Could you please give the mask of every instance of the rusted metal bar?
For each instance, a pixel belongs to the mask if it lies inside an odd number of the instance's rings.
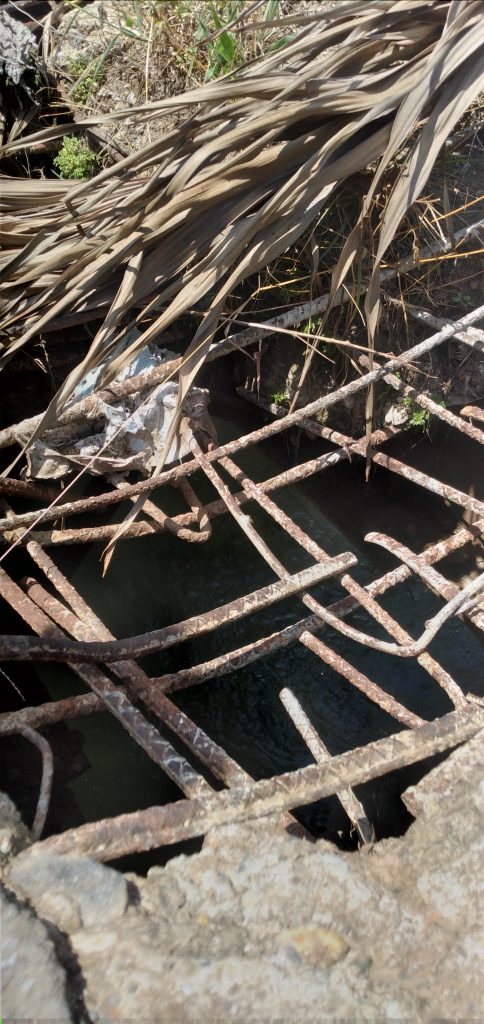
[[[186,794],[193,795],[211,790],[207,784],[158,732],[131,703],[125,693],[118,688],[96,665],[72,665],[68,663],[102,701],[107,710],[111,712],[154,762],[160,766],[180,787]],[[41,609],[0,569],[0,586],[2,595],[31,628],[42,635],[55,638],[63,636],[61,631]],[[58,643],[65,642],[57,639]]]
[[[428,564],[424,556],[426,552],[419,556],[401,542],[386,534],[375,532],[369,532],[364,539],[388,550],[407,566],[425,582],[427,586],[446,601],[450,601],[463,591],[458,585],[448,580],[432,566]]]
[[[380,452],[374,452],[371,461],[387,469],[455,504],[472,512],[481,517],[484,515],[484,503],[462,492],[451,486],[433,478],[411,466],[409,466],[397,459]]]
[[[110,403],[121,398],[149,389],[177,373],[183,361],[182,356],[120,382],[114,382],[108,387],[82,399],[70,402],[59,417],[59,426],[82,418],[91,419],[99,415],[102,402]],[[310,302],[298,305],[292,309],[256,327],[251,327],[212,345],[206,357],[206,363],[255,343],[268,336],[268,328],[288,327],[301,322],[326,310],[330,299],[329,295],[312,298]],[[24,441],[39,425],[42,414],[19,422],[0,432],[0,448]],[[401,261],[395,266],[382,271],[381,276],[382,283],[393,278],[399,273],[404,273],[418,265],[418,261],[412,256]],[[453,325],[455,329],[447,336],[452,336],[473,323],[484,315],[480,310],[475,310]],[[340,288],[332,299],[333,304],[345,304],[353,297],[350,289]],[[424,258],[425,253],[432,255],[436,247],[429,246],[421,250],[419,259]],[[454,239],[464,238],[466,229],[455,234]],[[367,288],[363,283],[358,289],[360,298]]]
[[[393,538],[381,533],[374,532],[366,535],[365,540],[383,547],[389,550],[425,582],[428,587],[450,604],[453,601],[457,601],[458,597],[462,597],[471,585],[461,589],[455,584],[449,581],[440,573],[429,565],[424,557],[426,552],[419,556]],[[462,607],[461,611],[480,629],[484,629],[484,612],[477,607],[471,608]],[[484,573],[472,583],[477,584],[479,579],[484,579]]]
[[[318,561],[330,557],[267,496],[227,457],[220,461],[225,469],[241,484],[248,495],[255,499],[277,523],[296,541]],[[361,585],[346,573],[340,580],[341,586],[349,591],[356,599],[400,644],[412,644],[412,638],[388,613],[383,610]],[[456,707],[465,706],[466,702],[464,695],[450,675],[427,653],[422,653],[417,660],[444,689]]]
[[[25,545],[29,554],[35,563],[42,571],[48,580],[80,619],[94,632],[98,621],[93,611],[84,600],[70,581],[64,575],[49,556],[37,542],[31,540]]]
[[[210,538],[212,531],[211,523],[203,504],[199,498],[192,485],[187,478],[181,477],[177,485],[192,513],[196,518],[200,533],[207,540]]]
[[[4,660],[47,660],[85,662],[109,662],[130,659],[165,649],[186,639],[205,634],[226,623],[236,621],[310,587],[332,576],[338,575],[357,562],[355,556],[348,552],[321,565],[315,565],[291,576],[286,580],[276,582],[220,607],[172,625],[123,640],[91,643],[70,641],[63,639],[47,639],[35,640],[24,636],[0,638],[0,657]],[[11,582],[3,571],[0,580],[5,577]]]
[[[468,314],[456,323],[447,325],[439,332],[420,344],[408,350],[397,358],[393,358],[379,368],[375,369],[311,403],[240,438],[221,446],[209,455],[210,460],[218,459],[224,455],[230,455],[237,451],[263,440],[291,427],[300,425],[301,420],[310,418],[337,403],[357,393],[363,388],[381,379],[388,373],[399,369],[404,365],[417,359],[456,333],[456,330],[462,329],[484,316],[484,305]],[[142,482],[156,486],[169,482],[195,471],[198,464],[194,461],[179,466],[147,481]],[[125,490],[124,497],[132,496],[133,492]],[[140,488],[137,493],[142,493],[151,487]],[[471,510],[481,514],[483,510],[473,508]],[[6,523],[7,529],[12,524]]]
[[[200,684],[212,678],[228,674],[295,643],[305,630],[322,628],[321,620],[316,615],[312,615],[289,626],[280,631],[195,666],[179,670],[174,673],[169,673],[153,678],[152,682],[157,684],[163,692],[170,693],[185,689],[191,686]]]
[[[484,422],[484,410],[475,406],[469,405],[461,408],[460,415],[464,416]]]
[[[410,466],[393,457],[388,456],[384,453],[372,451],[371,456],[373,462],[436,494],[441,497],[471,511],[480,516],[484,516],[484,503]],[[356,440],[338,431],[320,424],[305,417],[301,424],[305,429],[314,434],[341,446],[344,451],[354,453],[366,458],[367,443],[365,438]],[[395,435],[396,431],[389,432],[377,431],[372,434],[371,443],[372,448]],[[275,416],[283,416],[282,411],[276,411]]]
[[[289,574],[272,552],[255,529],[249,516],[242,512],[238,503],[220,477],[215,468],[206,458],[198,444],[194,439],[192,446],[195,455],[206,475],[224,502],[228,510],[255,548],[280,579],[287,579]]]
[[[199,525],[199,530],[193,530],[177,523],[160,508],[148,499],[145,499],[142,512],[164,532],[169,532],[181,540],[192,543],[204,543],[210,538],[212,531],[211,523],[196,495],[188,481],[182,477],[179,482],[180,491],[184,485],[183,493],[187,495],[187,502]],[[134,503],[138,501],[136,497],[129,498]]]
[[[88,693],[42,704],[36,707],[23,707],[15,711],[0,713],[0,735],[4,735],[15,730],[16,724],[25,725],[37,729],[66,720],[90,714],[104,710],[104,705],[100,698],[93,693]]]
[[[453,413],[427,395],[419,392],[413,387],[392,374],[387,374],[383,380],[403,396],[411,399],[411,401],[442,421],[479,443],[484,445],[484,432],[471,424],[462,419],[463,409],[460,416]],[[367,360],[364,356],[360,361],[367,366]],[[374,362],[373,365],[381,365]],[[481,417],[484,419],[484,412]]]
[[[292,691],[288,688],[284,688],[279,695],[280,699],[299,733],[311,752],[316,762],[320,765],[327,764],[331,759],[331,755]],[[358,834],[363,845],[373,844],[375,836],[373,827],[368,819],[363,806],[350,787],[338,791],[336,795]]]
[[[106,507],[151,491],[165,484],[179,485],[182,480],[200,468],[197,462],[193,460],[159,475],[132,485],[124,484],[117,489],[98,496],[78,499],[41,510],[16,515],[14,521],[9,517],[0,520],[0,532],[8,532],[8,539],[15,535],[12,531],[28,527],[40,520],[44,522],[92,511],[98,511]],[[316,458],[277,475],[258,485],[262,490],[269,492],[299,481],[350,458],[352,446],[363,443],[363,439],[357,440],[350,438],[341,451],[326,453]],[[99,539],[106,540],[118,529],[118,524],[109,524],[103,527],[83,528],[72,532],[72,539],[68,542],[88,542]],[[318,436],[334,442],[333,431],[310,420],[304,420],[301,425]],[[134,523],[132,532],[125,536],[141,536],[160,531],[160,524]],[[219,500],[206,505],[205,512],[210,519],[227,511],[225,503]],[[391,428],[371,434],[373,447],[395,436],[396,431]],[[197,514],[193,512],[173,517],[171,521],[174,525],[185,526],[197,521]],[[40,543],[63,542],[56,537],[52,542],[48,533],[42,534],[36,533]],[[221,449],[213,449],[206,456],[212,462]],[[241,504],[248,499],[243,491],[234,496]],[[69,531],[63,531],[65,535],[69,535]]]
[[[349,575],[344,576],[344,586],[357,600],[362,607],[380,624],[384,627],[388,634],[394,637],[398,643],[405,645],[412,642],[412,637],[397,621],[372,598],[366,589],[353,581]],[[456,708],[463,708],[467,706],[467,701],[461,689],[449,673],[431,656],[426,652],[417,656],[417,661],[421,666],[445,691]]]
[[[311,765],[294,772],[258,781],[251,788],[221,792],[208,801],[184,800],[162,807],[155,807],[86,825],[65,832],[35,845],[29,850],[32,857],[36,852],[65,853],[91,856],[99,860],[109,860],[131,853],[144,851],[205,834],[213,827],[293,809],[331,795],[345,788],[358,785],[457,746],[477,733],[484,725],[483,710],[476,705],[470,705],[466,711],[454,711],[413,731],[404,731],[336,756],[326,765]]]
[[[235,785],[244,783],[245,775],[234,761],[180,710],[163,693],[158,692],[142,669],[133,662],[116,662],[110,665],[112,672],[126,683],[130,696],[143,701],[196,755],[205,764],[211,769],[216,776]],[[27,591],[32,600],[55,622],[78,640],[88,640],[99,634],[110,637],[109,631],[105,627],[94,634],[86,625],[34,580],[26,580]],[[168,744],[167,751],[170,761],[174,749]]]
[[[436,317],[427,311],[413,308],[411,305],[406,305],[406,310],[415,321],[440,329],[452,323],[452,321],[440,317]],[[484,331],[469,327],[463,331],[459,330],[455,332],[455,338],[467,345],[478,350],[484,351]]]
[[[242,785],[253,780],[220,746],[213,741],[185,714],[178,709],[134,662],[125,662],[112,667],[120,677],[125,679],[134,697],[139,697],[196,755],[210,770],[228,786]],[[68,623],[77,631],[73,634],[82,639],[93,636],[106,640],[112,639],[112,634],[84,601],[73,586],[45,553],[33,543],[28,548],[32,556],[51,581],[54,579],[59,591],[72,608],[77,608],[82,617]],[[309,837],[305,829],[289,815],[284,814],[279,824],[292,833]],[[51,598],[49,609],[62,616],[62,621],[66,623],[66,609]],[[50,596],[37,584],[36,593],[44,600]],[[189,489],[185,496],[199,505],[198,497]],[[78,632],[83,623],[87,626],[87,631]]]
[[[383,641],[363,632],[344,622],[328,610],[321,607],[318,613],[325,623],[344,635],[367,647],[403,658],[415,657],[425,651],[428,646],[446,622],[452,617],[458,614],[465,609],[469,612],[480,600],[480,596],[484,591],[484,573],[468,584],[451,599],[440,612],[427,622],[425,630],[418,638],[404,645],[393,644]]]
[[[196,455],[211,481],[226,502],[228,508],[245,533],[265,560],[281,579],[287,578],[288,573],[284,566],[273,554],[254,528],[250,520],[244,517],[227,487],[223,483],[213,467],[204,457],[198,444],[194,442]],[[289,534],[299,541],[306,549],[310,548],[313,556],[321,563],[327,563],[328,555],[284,514],[271,502],[270,513]],[[388,699],[386,693],[373,683],[373,691],[369,684],[365,692],[377,695],[379,704],[400,720],[406,724],[413,720],[406,708],[393,699]],[[310,610],[324,620],[328,613],[310,594],[301,594],[300,599]],[[317,652],[317,647],[308,645],[308,633],[304,632],[298,639],[302,644]],[[347,667],[346,678],[352,680],[351,666],[346,663]],[[251,493],[256,496],[255,485]],[[349,628],[342,624],[343,629]],[[360,673],[360,683],[363,678]]]
[[[49,808],[52,787],[54,763],[51,747],[45,737],[41,736],[35,729],[23,722],[18,722],[2,734],[19,734],[38,748],[42,761],[42,774],[35,816],[31,829],[32,836],[35,841],[39,840],[44,828]]]
[[[331,557],[311,538],[265,493],[260,485],[256,484],[228,457],[220,459],[220,464],[242,487],[248,498],[257,502],[263,510],[305,550],[316,560],[322,562]]]
[[[425,722],[422,718],[404,707],[375,683],[358,670],[345,659],[326,645],[318,638],[307,632],[302,634],[302,639],[306,647],[363,693],[372,701],[393,717],[408,727],[413,729],[421,727]]]
[[[62,492],[51,487],[43,486],[33,481],[18,480],[13,478],[0,476],[0,494],[6,494],[21,497],[31,498],[45,503],[49,501],[57,501],[62,496]]]
[[[142,700],[189,748],[211,772],[229,786],[242,786],[253,781],[250,775],[183,712],[166,697],[135,662],[120,662],[111,665],[111,670],[127,683],[130,695]],[[100,619],[91,611],[88,627],[34,580],[27,582],[29,596],[56,622],[78,639],[92,638],[92,629],[96,629],[94,635],[104,639],[110,639],[111,635]],[[280,824],[293,833],[308,836],[302,826],[287,813],[282,816]],[[75,589],[58,573],[57,580],[61,581],[65,594]]]
[[[164,692],[171,692],[201,683],[211,678],[234,671],[293,643],[306,631],[319,631],[325,627],[318,615],[312,615],[289,626],[281,631],[196,666],[160,676],[153,680],[163,688]],[[420,557],[427,565],[440,560],[473,540],[478,529],[482,529],[484,522],[479,522],[473,527],[463,527],[445,540],[437,542],[425,550]],[[388,590],[409,578],[412,571],[405,565],[401,565],[362,588],[371,597],[380,596]],[[341,617],[346,617],[362,603],[362,598],[360,593],[357,599],[352,596],[345,597],[329,606],[328,610]],[[348,583],[346,575],[341,578],[341,585],[344,579]]]

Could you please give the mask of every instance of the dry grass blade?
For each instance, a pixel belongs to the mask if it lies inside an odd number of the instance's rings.
[[[444,139],[481,88],[484,47],[484,6],[480,0],[382,0],[372,3],[349,0],[327,10],[296,17],[301,29],[288,43],[229,76],[166,99],[78,122],[71,130],[81,132],[96,123],[132,118],[140,125],[176,111],[188,114],[182,124],[85,183],[4,180],[0,213],[0,238],[10,237],[3,250],[0,302],[5,328],[23,328],[0,352],[0,369],[39,331],[74,316],[98,317],[103,321],[81,366],[70,375],[49,406],[35,436],[55,420],[85,372],[110,359],[101,384],[108,384],[136,353],[206,298],[201,323],[186,351],[179,374],[181,404],[210,347],[227,298],[236,285],[284,252],[315,220],[333,189],[353,172],[379,161],[354,230],[349,234],[333,275],[332,296],[336,294],[360,251],[368,216],[383,176],[396,156],[412,144],[381,216],[374,269],[366,300],[370,347],[375,345],[379,303],[379,264],[409,206],[419,197]],[[61,138],[66,126],[55,126],[9,142],[0,151],[2,157]],[[138,338],[119,356],[112,353],[129,328],[142,325]],[[289,23],[278,18],[263,28]],[[371,430],[371,394],[367,420]]]

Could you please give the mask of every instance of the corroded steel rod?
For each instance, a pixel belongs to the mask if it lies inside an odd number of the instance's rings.
[[[331,761],[331,755],[292,691],[287,687],[280,691],[279,697],[299,733],[311,752],[316,762],[321,765],[326,764]],[[351,787],[337,791],[336,795],[364,845],[371,844],[374,840],[375,836],[373,827],[368,819],[362,804],[356,796]]]
[[[41,517],[43,522],[91,511],[98,511],[106,507],[151,491],[165,484],[179,485],[187,476],[200,468],[197,462],[193,460],[171,469],[160,475],[131,485],[124,484],[118,488],[101,495],[78,499],[41,510],[16,515],[13,520],[9,517],[0,520],[0,532],[9,532],[30,526]],[[258,486],[266,491],[272,491],[300,481],[349,457],[352,447],[364,440],[346,439],[343,450],[328,453],[276,475]],[[117,523],[95,528],[82,528],[73,532],[73,538],[78,537],[80,542],[97,538],[106,539],[118,527]],[[333,431],[311,421],[303,422],[305,428],[333,442]],[[146,523],[134,523],[132,537],[156,532],[163,527]],[[384,431],[375,431],[372,435],[372,445],[375,446],[395,436],[395,430],[388,429]],[[205,509],[210,518],[227,511],[223,501],[218,500],[207,505]],[[176,525],[184,526],[196,521],[196,515],[192,513],[172,517],[171,522]],[[243,491],[234,496],[240,504],[248,500]],[[206,455],[210,462],[220,448]]]
[[[43,832],[49,808],[53,778],[54,762],[51,748],[46,738],[42,736],[28,724],[18,721],[9,729],[4,731],[4,734],[19,734],[36,746],[40,753],[42,761],[42,774],[35,816],[31,829],[34,840],[38,840]]]
[[[70,665],[74,670],[102,701],[104,705],[118,720],[132,738],[137,742],[153,761],[157,764],[189,795],[196,795],[202,792],[210,792],[210,788],[203,778],[188,764],[130,702],[125,692],[120,690],[96,665]],[[31,628],[43,636],[62,637],[62,632],[40,608],[0,569],[0,591],[4,597]],[[59,643],[66,642],[61,639]]]
[[[256,531],[251,521],[244,515],[214,468],[204,457],[196,441],[193,448],[208,477],[225,501],[229,510],[241,527],[246,535],[273,570],[283,580],[289,576],[284,566],[274,555]],[[367,679],[360,673],[356,673],[352,666],[340,659],[345,668],[344,675],[351,683],[358,679],[356,684],[372,700],[398,720],[408,725],[422,724],[422,721],[405,707],[389,696],[376,684]],[[260,502],[280,525],[321,563],[327,563],[328,555],[298,527],[273,503],[261,495]],[[302,593],[299,598],[314,614],[323,619],[329,613],[311,595]],[[310,633],[304,632],[298,637],[301,644],[318,653],[318,642]],[[251,488],[246,481],[245,488],[249,494],[258,500],[257,489],[255,485]],[[223,461],[230,473],[234,471],[234,464],[226,458]],[[314,643],[309,643],[309,636]],[[341,624],[342,629],[347,628]]]
[[[207,765],[217,777],[234,785],[242,785],[246,777],[237,764],[167,697],[152,684],[150,679],[136,663],[123,661],[111,663],[110,669],[126,684],[130,696],[142,701],[193,751],[203,764]],[[34,602],[55,622],[78,640],[90,640],[100,635],[107,637],[112,636],[105,627],[97,629],[95,634],[68,609],[34,580],[27,580],[26,584],[27,592]],[[168,744],[167,753],[172,772],[176,770],[173,763],[173,748]]]
[[[309,404],[286,415],[236,440],[221,446],[208,457],[212,459],[231,454],[274,435],[293,426],[298,426],[303,418],[309,419],[336,403],[357,393],[363,388],[383,378],[387,373],[399,370],[401,366],[413,361],[427,353],[460,330],[484,316],[484,305],[468,314],[455,323],[444,326],[439,332],[405,352],[397,358],[390,359],[382,366],[373,370]],[[168,482],[195,471],[198,463],[190,462],[143,482],[156,486]],[[143,493],[142,488],[136,493]],[[125,497],[129,495],[125,489]],[[146,486],[145,490],[152,489]]]
[[[191,543],[204,543],[210,538],[212,531],[211,523],[188,480],[182,476],[177,484],[186,498],[187,503],[199,526],[199,530],[193,530],[178,523],[150,500],[145,498],[143,509],[143,513],[149,520],[154,522],[162,531],[171,533],[179,539]],[[136,503],[137,497],[130,497],[131,502]],[[123,485],[118,485],[118,489],[123,490]]]
[[[142,700],[196,755],[202,763],[206,765],[215,776],[231,787],[242,786],[253,780],[251,776],[182,711],[173,704],[135,662],[124,662],[111,664],[112,671],[127,682],[130,695]],[[45,610],[53,620],[65,628],[78,639],[88,639],[94,637],[110,640],[112,636],[104,624],[85,603],[73,586],[53,564],[40,548],[41,557],[36,559],[45,571],[55,569],[55,578],[66,600],[73,602],[84,613],[87,624],[49,594],[35,581],[30,582],[29,593],[37,604]],[[287,812],[281,816],[280,825],[292,833],[309,837],[308,832]],[[173,771],[173,761],[170,748],[170,764]],[[198,499],[193,495],[192,500],[198,504]],[[30,554],[38,555],[34,549]]]
[[[436,317],[427,311],[422,309],[415,309],[410,304],[406,310],[412,318],[420,323],[441,329],[443,327],[450,324],[452,321],[440,317]],[[484,331],[469,327],[463,331],[459,330],[455,332],[455,338],[472,348],[476,347],[477,350],[484,350]],[[475,345],[476,341],[480,344]]]
[[[63,639],[32,639],[24,636],[0,638],[0,657],[4,660],[47,660],[85,662],[110,662],[134,658],[167,648],[186,639],[205,634],[224,624],[238,620],[288,597],[292,596],[332,576],[338,575],[357,562],[355,556],[349,553],[345,553],[337,558],[332,559],[321,565],[315,565],[291,576],[286,580],[276,582],[203,614],[194,616],[179,623],[123,640],[91,643],[70,641]],[[0,581],[5,580],[11,583],[8,576],[2,571]]]
[[[255,484],[226,456],[221,463],[234,479],[241,483],[245,492],[251,497],[299,544],[316,559],[322,561],[329,556],[326,551],[319,546],[296,524]],[[401,644],[410,644],[413,638],[371,597],[366,589],[352,579],[350,575],[346,574],[340,580],[341,586],[349,592],[372,616],[380,624]],[[426,652],[416,658],[422,666],[443,688],[447,692],[455,707],[466,706],[466,700],[461,690],[449,674]],[[318,611],[313,605],[309,605],[313,611]],[[299,639],[304,643],[302,635]]]
[[[342,580],[342,584],[357,600],[362,607],[377,621],[384,627],[388,634],[394,637],[400,644],[404,645],[412,642],[412,637],[397,621],[373,599],[366,589],[353,581],[350,576],[346,575]],[[417,656],[417,661],[421,666],[445,691],[456,708],[463,708],[467,706],[467,701],[461,689],[452,677],[427,651]]]
[[[381,452],[372,452],[371,456],[372,462],[389,470],[453,503],[467,509],[480,516],[484,515],[484,503],[477,500],[453,487],[438,480],[393,457]],[[367,443],[365,438],[356,440],[338,431],[320,424],[305,417],[300,425],[311,433],[337,444],[345,451],[358,454],[366,459]],[[377,431],[372,434],[371,443],[372,448],[400,432],[401,431]],[[267,409],[267,404],[258,400],[255,404]],[[274,415],[285,418],[282,410],[277,410]]]
[[[104,710],[104,705],[100,698],[93,693],[88,693],[42,704],[35,707],[22,707],[15,711],[5,712],[0,715],[0,736],[15,730],[16,725],[27,725],[36,729],[62,721],[97,712]]]
[[[372,701],[393,717],[410,728],[420,728],[424,723],[424,719],[405,708],[397,701],[340,655],[335,652],[318,638],[307,632],[302,634],[301,638],[306,647],[363,693]]]
[[[279,632],[199,665],[161,676],[155,680],[167,693],[188,687],[241,668],[296,641],[304,631],[319,631],[325,626],[316,614],[295,623]],[[472,527],[463,527],[449,537],[430,546],[419,557],[424,564],[429,565],[444,558],[452,552],[458,550],[474,539],[478,531],[484,527],[484,520]],[[410,577],[412,571],[405,565],[401,565],[362,588],[372,597],[380,596],[389,589]],[[352,596],[345,597],[329,606],[329,610],[341,617],[346,617],[362,603],[360,594],[357,599]],[[348,578],[343,575],[341,582]]]
[[[472,425],[462,418],[462,409],[461,415],[457,415],[434,400],[429,396],[418,391],[410,385],[405,383],[393,374],[387,374],[383,380],[399,393],[434,416],[479,443],[484,445],[484,431]],[[367,365],[367,360],[365,356],[360,360],[363,365]],[[373,362],[374,367],[381,364]]]
[[[392,654],[402,658],[415,657],[425,651],[445,623],[452,617],[462,612],[465,608],[469,610],[477,605],[484,590],[484,573],[467,584],[435,615],[426,624],[425,629],[421,635],[405,645],[393,644],[376,638],[344,622],[328,610],[321,607],[318,613],[325,623],[345,635],[363,645],[384,653]]]
[[[77,401],[71,401],[62,412],[59,421],[60,425],[84,418],[92,419],[99,414],[100,402],[109,402],[152,387],[176,374],[183,362],[183,356],[120,382],[114,382],[107,388]],[[308,303],[298,305],[287,312],[264,323],[259,327],[251,327],[212,345],[206,357],[207,363],[236,350],[239,350],[267,337],[267,329],[271,327],[276,331],[279,326],[289,327],[326,310],[329,303],[329,295],[315,297]],[[29,436],[41,422],[42,413],[0,431],[0,448],[15,444]],[[441,340],[458,334],[483,316],[484,312],[478,309],[473,311],[454,324],[438,322],[438,326],[451,331]],[[381,278],[382,283],[414,267],[418,263],[413,256],[398,263],[396,267],[382,271]],[[352,292],[341,287],[333,298],[333,304],[344,304],[350,300]],[[423,258],[424,252],[433,253],[435,248],[430,246],[419,253],[419,259]],[[464,238],[466,229],[455,234],[455,239]],[[364,293],[366,285],[359,285],[359,295]]]
[[[460,588],[455,584],[449,581],[439,572],[429,565],[424,556],[426,552],[421,555],[417,555],[404,545],[393,538],[381,533],[373,532],[366,535],[365,540],[378,545],[390,551],[424,581],[429,588],[449,603],[457,598],[461,594],[472,584],[468,584],[466,588]],[[484,612],[477,607],[462,610],[478,629],[484,630]],[[475,526],[482,527],[482,522]]]
[[[214,827],[296,808],[334,794],[344,788],[361,784],[454,747],[475,735],[484,725],[484,713],[478,705],[470,705],[467,711],[454,711],[413,731],[404,731],[336,756],[326,766],[313,765],[270,779],[260,780],[248,788],[223,792],[206,801],[182,801],[162,807],[152,807],[145,810],[85,825],[36,844],[29,852],[32,857],[37,852],[84,855],[106,861],[131,853],[145,851],[204,834]]]
[[[312,615],[293,624],[278,632],[198,665],[154,678],[150,681],[168,694],[201,683],[211,678],[235,671],[257,660],[294,643],[304,631],[319,631],[324,627],[317,615]],[[49,723],[102,709],[102,702],[93,694],[86,694],[39,706],[0,715],[0,734],[12,724],[12,715],[18,716],[18,720],[37,728]],[[328,607],[342,618],[364,603],[361,591],[369,595],[379,595],[411,576],[411,570],[405,565],[401,565],[363,588],[358,587],[358,599],[352,596],[341,599]],[[484,521],[472,527],[463,527],[449,537],[430,546],[419,557],[421,564],[429,565],[442,559],[471,541],[484,527]],[[37,559],[54,583],[50,568],[53,564],[47,554],[40,549],[41,560]],[[457,692],[451,695],[449,685],[439,680],[450,696],[457,703]],[[381,622],[390,634],[385,617],[389,614],[385,612]],[[72,606],[72,596],[65,591],[64,595]],[[343,576],[341,582],[345,581],[348,586],[348,576]],[[419,660],[429,657],[426,653],[419,656]],[[396,640],[403,642],[395,632]],[[451,684],[453,679],[445,673]],[[439,665],[439,672],[446,672]],[[449,587],[456,587],[449,583]]]
[[[44,502],[57,501],[61,496],[61,492],[51,487],[43,486],[34,481],[18,480],[14,478],[4,477],[0,476],[0,494],[7,494],[11,496],[25,497]]]

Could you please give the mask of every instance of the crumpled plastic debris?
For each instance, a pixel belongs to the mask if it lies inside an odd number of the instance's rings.
[[[5,10],[0,10],[0,74],[11,80],[14,84],[18,85],[26,69],[32,68],[32,54],[36,48],[36,40],[28,28],[20,22],[11,17]]]
[[[86,467],[90,473],[119,478],[134,470],[148,476],[154,469],[166,444],[167,435],[175,414],[178,396],[178,384],[166,381],[147,392],[137,393],[112,403],[99,402],[99,415],[94,422],[85,420],[75,424],[69,424],[49,430],[28,449],[26,477],[32,479],[59,479],[79,467]],[[209,393],[204,389],[192,387],[185,398],[180,423],[175,437],[165,458],[165,466],[182,459],[189,453],[193,436],[192,425],[197,425],[216,441],[215,429],[207,411]],[[153,346],[143,349],[116,378],[116,382],[142,373],[164,362],[177,358],[176,353]],[[78,386],[74,394],[75,399],[83,398],[95,391],[104,368],[103,364],[90,372]],[[133,338],[129,336],[118,351],[122,351]]]

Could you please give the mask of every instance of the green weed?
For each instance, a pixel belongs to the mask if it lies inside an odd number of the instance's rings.
[[[414,402],[412,398],[407,397],[403,399],[403,403],[409,413],[409,422],[411,426],[422,430],[426,430],[430,424],[431,416],[429,410],[422,408]],[[437,404],[445,408],[445,401],[439,397],[433,397],[433,401]]]
[[[452,296],[449,301],[451,305],[466,309],[474,309],[474,299],[469,295],[463,292],[457,291]]]
[[[87,104],[99,87],[102,76],[101,68],[99,66],[99,61],[91,62],[82,57],[78,57],[69,61],[68,70],[69,75],[76,80],[74,85],[70,91],[70,94],[75,102],[82,106]]]
[[[89,147],[86,143],[74,136],[67,136],[64,139],[60,150],[53,162],[57,168],[61,178],[68,179],[90,179],[99,169],[98,159],[96,155]]]
[[[233,72],[253,58],[265,52],[270,52],[278,49],[290,40],[292,36],[279,37],[270,43],[273,30],[264,28],[264,22],[269,22],[278,17],[279,9],[279,0],[267,0],[262,18],[252,36],[252,43],[249,44],[247,35],[224,29],[224,25],[229,25],[234,19],[243,14],[245,5],[243,0],[232,0],[218,5],[210,0],[202,17],[196,15],[197,29],[194,42],[199,43],[215,32],[219,32],[218,36],[206,45],[207,61],[208,65],[205,74],[205,82]]]

